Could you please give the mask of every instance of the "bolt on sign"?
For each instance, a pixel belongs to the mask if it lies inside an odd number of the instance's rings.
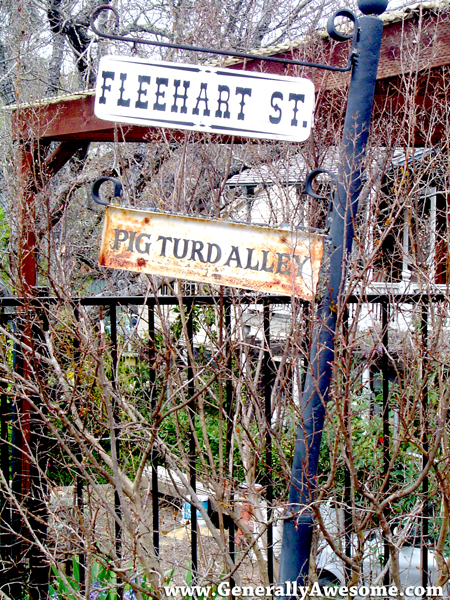
[[[95,114],[98,118],[110,121],[149,126],[233,135],[244,137],[301,142],[309,137],[313,119],[314,101],[314,84],[306,78],[282,76],[193,65],[139,59],[132,57],[105,56],[101,59],[96,89]]]
[[[236,223],[108,206],[106,210],[99,262],[101,266],[207,283],[297,296],[309,300],[314,296],[323,249],[323,235]]]

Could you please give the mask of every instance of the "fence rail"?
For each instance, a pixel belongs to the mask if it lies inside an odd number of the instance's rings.
[[[15,404],[9,400],[10,393],[3,377],[0,405],[1,429],[0,463],[4,482],[10,482],[11,497],[4,493],[1,499],[0,510],[2,525],[0,532],[0,551],[4,564],[10,563],[8,590],[11,597],[20,599],[23,592],[23,571],[29,568],[29,600],[42,600],[48,597],[49,575],[48,560],[37,544],[32,544],[33,550],[27,550],[27,539],[45,538],[47,531],[48,490],[41,475],[45,471],[46,439],[45,424],[41,422],[32,406],[40,405],[37,396],[29,402],[24,396]],[[194,349],[195,342],[193,306],[223,306],[221,326],[226,344],[224,365],[226,374],[224,412],[227,417],[226,456],[232,451],[232,423],[234,396],[231,343],[233,338],[232,325],[232,306],[235,301],[241,306],[260,304],[262,308],[262,331],[263,355],[261,374],[263,393],[263,413],[266,419],[263,479],[267,506],[267,577],[270,584],[275,581],[273,544],[274,496],[273,483],[272,396],[275,377],[271,349],[271,308],[290,305],[292,298],[281,296],[222,296],[201,296],[183,297],[181,308],[187,313],[186,342],[188,348]],[[360,298],[355,296],[348,299],[348,308],[344,317],[345,328],[356,315],[353,308],[357,303],[373,305],[377,316],[381,317],[382,337],[381,351],[383,438],[383,472],[385,476],[385,489],[389,488],[389,472],[391,424],[389,420],[389,364],[388,360],[390,311],[393,306],[405,303],[417,306],[420,313],[420,332],[425,353],[427,346],[430,304],[448,301],[444,295],[378,295]],[[82,309],[97,307],[109,312],[112,385],[116,391],[119,356],[119,313],[132,307],[147,306],[149,383],[151,407],[155,407],[156,370],[152,366],[155,362],[157,326],[156,307],[180,307],[178,298],[171,296],[145,297],[124,297],[71,298],[67,305],[71,307],[76,322]],[[24,379],[31,376],[27,347],[46,336],[52,316],[52,308],[62,302],[58,298],[41,296],[30,301],[16,298],[0,298],[1,320],[0,325],[5,329],[8,324],[14,332],[10,337],[18,340],[13,349],[13,368],[17,376]],[[154,446],[149,456],[152,498],[152,538],[156,555],[160,556],[160,496],[158,476],[158,450]],[[190,559],[194,582],[198,576],[198,533],[197,510],[191,510],[190,527]],[[188,474],[190,488],[195,492],[197,488],[197,468],[198,454],[194,432],[191,426],[188,439],[189,470]],[[192,424],[197,410],[192,362],[188,359],[185,366],[188,401],[186,408]],[[114,497],[116,515],[115,528],[115,550],[118,557],[122,554],[121,506],[117,488]],[[422,540],[428,537],[428,477],[421,483],[424,500],[421,520]],[[74,483],[75,505],[82,513],[86,481],[79,472]],[[228,532],[228,552],[233,562],[236,557],[235,525],[231,520]],[[346,553],[350,555],[351,516],[346,508]],[[81,591],[85,584],[85,556],[83,552],[78,557]],[[422,542],[423,586],[427,586],[427,546]],[[29,521],[27,530],[24,526],[24,514],[17,510],[25,498]],[[427,460],[428,432],[425,428],[423,436],[423,462]],[[422,394],[422,409],[426,411],[429,390],[425,384]],[[74,358],[79,361],[79,340],[74,336]],[[345,473],[346,498],[350,499],[350,477]],[[41,457],[36,463],[28,459],[28,450]],[[386,539],[384,545],[384,563],[389,559],[389,547]],[[115,452],[119,453],[119,432],[117,428]],[[32,319],[27,318],[28,310],[34,314]],[[114,417],[116,422],[120,419],[115,412]],[[80,448],[77,459],[82,460]],[[390,580],[387,572],[384,581]],[[233,481],[233,472],[228,477]],[[233,491],[230,501],[235,499]]]

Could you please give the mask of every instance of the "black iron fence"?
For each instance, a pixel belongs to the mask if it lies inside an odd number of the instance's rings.
[[[3,568],[4,589],[13,598],[43,599],[48,597],[51,574],[48,551],[45,541],[49,535],[49,480],[48,475],[49,438],[58,434],[48,431],[43,415],[48,408],[43,406],[39,396],[39,387],[48,377],[46,371],[51,360],[45,342],[60,299],[41,296],[31,303],[11,298],[1,299],[3,352],[0,432],[1,436],[0,457],[2,480],[0,546]],[[148,391],[151,407],[155,408],[158,387],[156,361],[158,331],[157,307],[174,307],[186,313],[184,345],[194,353],[196,342],[196,327],[194,307],[219,306],[221,328],[224,392],[223,412],[226,416],[225,457],[233,451],[233,419],[236,401],[235,376],[233,372],[233,304],[262,307],[260,340],[263,350],[260,375],[262,400],[261,408],[265,423],[264,454],[260,459],[261,468],[260,479],[264,489],[266,506],[266,549],[267,581],[273,583],[276,579],[274,553],[274,453],[280,449],[273,444],[272,409],[273,388],[276,377],[271,340],[272,306],[291,306],[291,298],[274,296],[261,297],[201,296],[179,298],[167,297],[111,297],[71,299],[63,306],[73,314],[75,331],[81,311],[99,309],[99,320],[108,322],[111,386],[117,392],[120,354],[123,341],[120,331],[120,314],[131,307],[147,307],[147,333]],[[378,295],[369,297],[351,298],[343,317],[343,338],[361,315],[354,307],[365,306],[365,314],[374,313],[380,317],[381,344],[377,350],[381,385],[382,443],[383,453],[381,497],[389,491],[393,425],[390,404],[390,380],[392,373],[392,356],[389,329],[392,308],[407,305],[416,316],[415,335],[420,341],[423,370],[429,357],[428,340],[430,321],[430,307],[445,303],[446,297],[421,295],[407,296]],[[194,385],[193,362],[188,357],[181,367],[185,371],[187,399],[185,406],[191,425],[187,431],[188,479],[190,490],[196,493],[199,450],[193,425],[197,408],[197,394]],[[155,443],[148,456],[151,487],[152,519],[151,528],[155,556],[160,556],[161,532],[160,518],[161,494],[159,490],[158,465],[162,459]],[[427,586],[428,570],[429,477],[424,475],[421,485],[423,501],[420,519],[422,538],[422,583]],[[193,582],[199,577],[198,534],[197,510],[192,508],[190,516],[190,562]],[[422,469],[427,465],[430,433],[427,423],[428,386],[425,380],[421,388],[420,409],[424,417],[421,437]],[[350,557],[352,552],[351,478],[345,467],[345,553]],[[123,553],[122,509],[120,496],[116,488],[114,494],[115,515],[114,538],[115,553],[118,558]],[[82,514],[87,482],[82,472],[76,472],[73,507]],[[235,521],[227,519],[228,552],[232,562],[236,559]],[[77,559],[80,594],[86,588],[85,573],[86,553],[80,550]],[[117,426],[112,437],[116,454],[120,454],[119,406],[115,405],[113,419]],[[62,343],[72,343],[74,364],[81,360],[80,336],[75,334]],[[386,565],[389,558],[389,546],[385,536],[383,561]],[[83,411],[81,396],[74,396],[76,412]],[[83,460],[81,442],[74,451],[80,465]],[[237,489],[231,489],[229,496],[230,507],[236,499]],[[303,319],[307,318],[307,306],[302,304],[299,309]],[[27,381],[37,376],[39,384],[27,387]],[[228,575],[233,586],[235,572],[230,568]],[[226,480],[233,481],[233,472],[226,474]],[[38,356],[48,357],[40,363]],[[303,338],[300,345],[309,345]],[[307,351],[300,360],[306,361]],[[384,581],[389,582],[389,570]]]

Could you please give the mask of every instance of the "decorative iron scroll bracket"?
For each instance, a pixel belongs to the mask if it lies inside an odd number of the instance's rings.
[[[327,202],[327,213],[325,221],[325,231],[328,232],[331,222],[333,206],[333,200],[334,190],[331,190],[328,197],[318,194],[313,190],[312,184],[316,177],[321,174],[327,174],[330,178],[333,183],[337,184],[337,175],[333,173],[326,169],[321,168],[317,168],[312,171],[306,176],[305,183],[305,193],[311,197],[319,200],[323,200]]]
[[[108,181],[114,185],[113,196],[114,199],[123,199],[124,195],[123,186],[119,179],[107,176],[103,176],[95,180],[91,188],[91,195],[93,200],[98,204],[105,207],[112,206],[123,208],[128,208],[121,205],[119,201],[115,202],[106,202],[101,198],[100,189],[103,184]],[[277,227],[280,229],[303,231],[311,233],[316,233],[323,234],[327,232],[324,229],[299,225],[293,228],[292,226],[286,223],[282,223]],[[150,212],[175,216],[186,216],[185,213],[163,211],[154,207],[142,209]],[[235,224],[250,225],[247,221],[232,220],[227,219],[227,221]],[[252,225],[259,227],[268,227],[266,223],[252,223]],[[202,217],[204,221],[215,221],[216,219],[209,217]],[[127,199],[125,193],[125,199]],[[320,170],[320,172],[325,172]]]
[[[123,188],[122,183],[117,179],[112,177],[104,176],[97,179],[93,184],[91,190],[91,194],[94,201],[98,204],[104,206],[108,206],[111,204],[101,199],[100,193],[100,189],[101,185],[107,181],[114,183],[114,198],[123,198]]]
[[[103,32],[96,27],[95,22],[101,11],[108,10],[114,13],[115,19],[114,29],[118,27],[120,22],[120,17],[118,11],[113,7],[109,5],[101,5],[94,10],[90,16],[90,27],[95,34],[101,38],[131,43],[134,45],[139,44],[143,44],[161,47],[227,56],[252,60],[256,60],[316,68],[337,72],[347,72],[351,70],[355,54],[355,48],[358,37],[359,28],[357,16],[350,9],[342,9],[334,13],[329,19],[327,23],[327,31],[331,38],[336,41],[341,42],[352,39],[352,47],[348,59],[347,65],[343,67],[290,59],[240,52],[172,43],[168,42],[161,42],[124,36],[116,34]],[[344,34],[338,31],[335,22],[338,17],[343,17],[347,18],[353,22],[354,26],[353,32],[349,34]]]
[[[307,176],[305,180],[305,190],[306,194],[314,198],[322,200],[327,200],[326,197],[316,193],[313,189],[312,184],[316,177],[322,173],[326,174],[330,177],[331,181],[337,182],[337,176],[328,170],[327,169],[317,168],[310,172]]]

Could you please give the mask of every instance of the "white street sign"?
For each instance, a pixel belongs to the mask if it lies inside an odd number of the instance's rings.
[[[105,56],[100,61],[95,103],[95,115],[100,119],[138,125],[170,128],[254,138],[293,141],[298,142],[306,140],[309,136],[313,120],[314,100],[314,84],[306,78],[269,75],[263,73],[138,59],[130,57]]]

